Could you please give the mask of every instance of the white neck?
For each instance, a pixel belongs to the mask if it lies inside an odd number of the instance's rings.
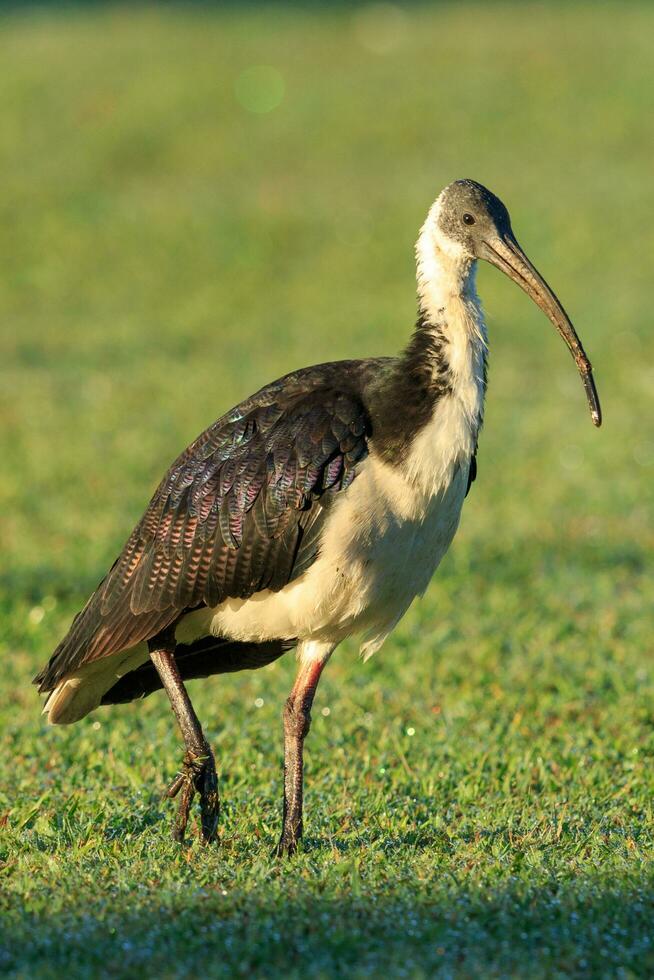
[[[438,213],[439,205],[437,201],[432,207],[421,229],[416,245],[417,282],[420,305],[432,323],[436,323],[443,318],[441,311],[453,302],[471,301],[479,308],[479,301],[476,291],[476,261],[464,252],[463,247],[444,236],[438,226]]]
[[[423,476],[431,468],[431,480],[441,484],[447,480],[447,472],[474,452],[483,414],[487,336],[482,311],[475,284],[476,262],[464,252],[462,247],[444,236],[438,226],[438,202],[435,202],[421,230],[416,247],[418,297],[425,327],[438,333],[444,342],[452,393],[436,402],[433,419],[418,439],[414,459],[416,478],[419,470]],[[426,466],[426,456],[431,456],[431,467]]]
[[[425,320],[441,333],[449,347],[449,362],[455,383],[458,375],[465,376],[472,370],[474,374],[483,369],[487,350],[487,336],[480,301],[476,291],[476,261],[466,253],[462,246],[443,235],[438,224],[439,200],[432,207],[420,232],[416,247],[418,300]]]

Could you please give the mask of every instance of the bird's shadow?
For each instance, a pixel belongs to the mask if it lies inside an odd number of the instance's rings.
[[[333,976],[340,975],[433,976],[650,976],[654,965],[654,945],[651,934],[654,885],[651,874],[620,881],[595,871],[592,876],[510,878],[496,887],[462,883],[442,869],[397,882],[369,875],[364,854],[358,863],[347,859],[317,871],[313,883],[307,874],[307,862],[288,862],[265,882],[230,873],[194,876],[190,868],[178,887],[163,889],[155,883],[112,887],[109,899],[102,875],[98,876],[97,902],[77,904],[74,899],[53,911],[37,913],[26,907],[15,908],[0,923],[0,971],[10,974],[40,976],[135,976],[141,969],[150,975],[183,976]],[[394,840],[397,846],[429,846],[428,837],[412,841]],[[308,855],[326,845],[323,841],[308,840]]]

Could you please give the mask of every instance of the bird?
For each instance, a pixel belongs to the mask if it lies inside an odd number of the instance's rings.
[[[423,594],[456,533],[463,504],[477,472],[477,450],[487,385],[487,332],[476,286],[477,262],[482,259],[500,269],[542,309],[570,349],[583,383],[594,425],[601,425],[601,410],[589,360],[564,308],[517,242],[505,204],[483,185],[469,178],[448,183],[431,206],[416,243],[417,319],[411,336],[399,356],[337,361],[296,370],[260,389],[214,422],[181,453],[164,476],[123,549],[34,682],[47,699],[43,710],[51,724],[72,724],[100,706],[131,702],[164,688],[185,745],[182,764],[165,795],[179,798],[171,835],[183,843],[193,801],[199,801],[198,838],[205,845],[217,839],[220,805],[215,759],[187,690],[187,680],[266,666],[295,648],[298,672],[283,711],[284,760],[282,829],[275,854],[293,855],[303,834],[303,754],[317,682],[334,651],[345,638],[356,635],[364,661],[377,652],[416,597]]]

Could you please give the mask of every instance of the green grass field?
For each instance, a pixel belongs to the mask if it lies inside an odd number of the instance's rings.
[[[654,543],[654,347],[651,312],[654,195],[651,149],[653,7],[648,4],[483,4],[394,7],[132,7],[5,13],[0,21],[0,406],[1,419],[0,972],[12,977],[166,976],[645,977],[654,974],[654,674],[652,660],[652,551]],[[180,849],[168,839],[173,808],[160,794],[181,760],[179,741],[165,697],[97,712],[72,728],[46,728],[31,680],[115,556],[169,461],[207,424],[242,397],[293,367],[326,359],[394,352],[407,340],[414,318],[413,241],[433,196],[454,176],[475,176],[506,200],[521,242],[564,301],[594,362],[606,421],[593,430],[574,365],[542,313],[493,269],[480,270],[479,287],[488,315],[493,360],[478,472],[455,544],[427,593],[370,663],[361,665],[353,641],[338,649],[319,688],[307,751],[306,841],[296,861],[277,863],[270,857],[281,820],[281,708],[295,672],[292,655],[264,670],[197,682],[189,687],[219,760],[224,808],[218,847]]]

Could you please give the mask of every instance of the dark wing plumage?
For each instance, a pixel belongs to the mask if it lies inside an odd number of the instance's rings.
[[[475,481],[477,474],[477,461],[476,457],[477,451],[476,445],[474,452],[470,460],[468,477],[466,491],[466,497],[469,492],[473,482]]]
[[[327,364],[297,372],[271,384],[218,420],[194,441],[169,469],[113,567],[74,621],[69,632],[35,681],[41,691],[50,691],[64,675],[84,664],[123,650],[157,634],[186,611],[206,605],[211,607],[230,597],[244,598],[264,589],[279,590],[309,567],[316,555],[325,513],[335,496],[352,482],[359,462],[367,455],[370,424],[360,393],[362,383],[376,364],[370,361]]]
[[[296,640],[275,640],[256,643],[234,642],[222,637],[207,636],[188,645],[179,643],[174,654],[180,674],[185,681],[219,674],[258,669],[275,661],[295,645]],[[103,695],[101,703],[105,705],[123,703],[144,697],[164,686],[152,661],[148,660],[137,668],[125,674]]]

